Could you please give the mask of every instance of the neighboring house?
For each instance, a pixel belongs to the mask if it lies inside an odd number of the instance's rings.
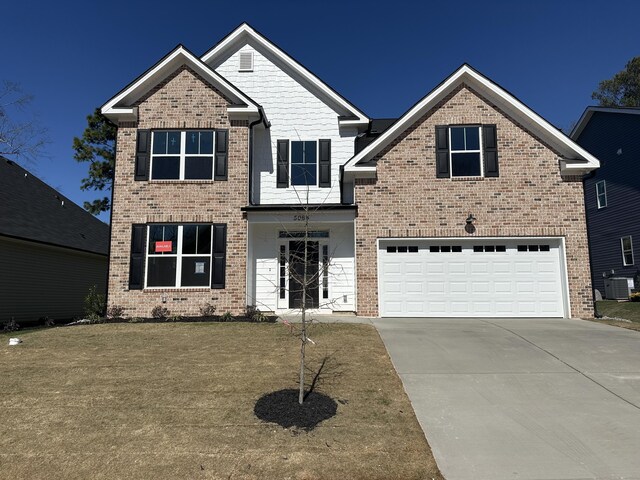
[[[626,277],[631,284],[640,271],[640,222],[637,217],[640,210],[640,108],[624,108],[588,107],[572,131],[571,136],[576,142],[601,160],[601,168],[586,176],[584,180],[585,201],[591,258],[591,267],[593,287],[605,296],[605,277]]]
[[[84,300],[90,288],[95,285],[99,293],[105,293],[107,279],[109,227],[11,160],[0,156],[0,324],[14,318],[17,323],[35,322],[47,316],[55,320],[65,320],[84,315]]]
[[[282,312],[301,306],[294,274],[306,249],[309,258],[308,271],[320,276],[306,303],[321,313],[356,312],[361,315],[464,316],[593,316],[581,177],[598,166],[599,161],[505,91],[465,64],[398,120],[372,120],[250,26],[243,24],[200,58],[180,45],[104,105],[101,111],[119,126],[113,202],[109,304],[124,306],[128,315],[148,316],[155,305],[164,304],[172,312],[194,316],[208,302],[222,312],[240,313],[248,303],[267,311]],[[312,230],[306,246],[300,239],[307,219]]]

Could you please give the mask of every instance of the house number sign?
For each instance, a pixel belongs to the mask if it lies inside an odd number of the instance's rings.
[[[309,219],[309,215],[294,215],[293,218],[294,221],[308,221]]]

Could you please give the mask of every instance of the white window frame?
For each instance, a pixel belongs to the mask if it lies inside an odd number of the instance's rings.
[[[215,174],[215,142],[216,138],[215,129],[196,129],[180,130],[180,154],[154,154],[153,149],[155,134],[161,132],[169,132],[178,130],[166,129],[157,129],[152,131],[149,173],[149,180],[155,182],[188,181],[213,181]],[[191,157],[212,158],[212,174],[210,179],[185,179],[186,156]],[[155,157],[175,157],[179,157],[180,166],[179,169],[179,178],[171,179],[153,179],[153,162]],[[186,135],[190,132],[212,132],[212,154],[186,154]]]
[[[598,209],[601,209],[607,207],[606,181],[604,180],[595,183],[597,205]],[[602,193],[600,193],[598,189],[601,184],[602,186]],[[601,202],[601,197],[604,197],[604,202]]]
[[[633,251],[633,245],[632,236],[625,236],[620,238],[622,255],[623,266],[631,266],[635,265],[635,261]],[[626,260],[625,256],[625,252],[631,255],[631,263],[627,263]],[[624,241],[625,239],[629,239],[629,249],[625,250],[624,245]]]
[[[187,224],[166,223],[168,224],[151,224],[147,225],[145,252],[145,261],[144,288],[152,290],[181,289],[210,289],[213,265],[213,241],[214,225],[207,223],[198,223],[193,225],[206,225],[211,226],[211,233],[210,254],[185,254],[181,253],[183,244],[183,227]],[[149,257],[177,258],[176,263],[176,281],[174,286],[148,286],[148,265]],[[208,281],[208,285],[196,286],[181,286],[182,276],[182,257],[209,257],[209,262],[210,268]],[[176,250],[176,254],[153,254],[149,253],[150,232],[151,227],[166,225],[177,225],[178,229]]]
[[[482,125],[468,124],[470,125],[450,125],[448,133],[449,151],[449,169],[451,178],[477,178],[484,177],[484,167],[483,150]],[[480,169],[480,175],[476,176],[455,176],[453,173],[453,162],[452,158],[454,153],[479,153]],[[479,137],[479,150],[452,150],[452,139],[451,130],[455,128],[477,128]]]
[[[319,141],[318,139],[300,139],[296,140],[290,140],[289,151],[289,184],[291,188],[314,187],[318,187],[319,181]],[[295,142],[315,142],[316,156],[316,180],[315,184],[311,184],[295,185],[293,183],[292,166],[293,144]]]

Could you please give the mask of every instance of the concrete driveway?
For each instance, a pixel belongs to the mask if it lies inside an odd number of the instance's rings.
[[[581,320],[546,319],[408,319],[373,319],[400,376],[441,470],[447,480],[557,479],[640,479],[640,333]]]

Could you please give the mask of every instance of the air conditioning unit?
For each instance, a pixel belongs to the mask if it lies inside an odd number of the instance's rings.
[[[624,277],[611,277],[605,279],[605,297],[608,299],[625,300],[629,298],[630,291],[628,279]]]

